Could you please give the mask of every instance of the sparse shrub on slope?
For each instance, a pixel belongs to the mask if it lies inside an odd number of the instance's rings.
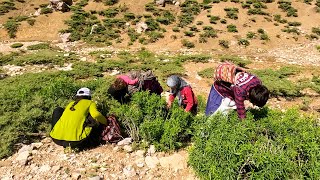
[[[297,97],[302,96],[300,92],[301,88],[299,85],[294,83],[287,79],[290,75],[294,75],[295,74],[299,71],[297,68],[291,67],[283,67],[278,70],[265,69],[263,70],[256,70],[252,72],[257,75],[268,88],[270,91],[272,96],[278,96],[293,97]]]
[[[235,113],[232,114],[227,117],[219,115],[206,119],[197,120],[193,139],[194,143],[190,150],[189,163],[201,179],[305,179],[320,179],[320,156],[319,152],[320,144],[320,130],[315,119],[310,118],[300,115],[298,111],[292,109],[285,112],[264,108],[259,111],[253,110],[244,121],[239,121]]]

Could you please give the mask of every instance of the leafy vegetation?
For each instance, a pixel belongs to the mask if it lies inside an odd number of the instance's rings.
[[[258,111],[253,109],[244,121],[239,121],[235,113],[228,116],[217,115],[208,119],[204,117],[195,124],[195,131],[193,139],[194,143],[190,150],[189,163],[193,168],[198,176],[203,179],[293,179],[299,179],[303,178],[318,179],[320,176],[320,166],[318,165],[319,155],[318,151],[320,142],[320,130],[315,119],[310,118],[303,116],[296,110],[292,109],[285,112],[264,108]]]
[[[10,46],[12,48],[19,48],[23,46],[23,44],[21,43],[15,43]]]
[[[252,63],[250,60],[244,59],[237,56],[223,55],[225,56],[221,56],[220,59],[221,62],[231,62],[241,67],[247,67],[245,66],[249,64]]]
[[[27,46],[28,51],[29,50],[36,50],[45,49],[49,49],[50,47],[51,46],[47,43],[40,43],[38,44]]]

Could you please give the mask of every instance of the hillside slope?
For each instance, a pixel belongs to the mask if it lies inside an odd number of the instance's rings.
[[[292,44],[307,43],[315,39],[319,38],[320,32],[319,28],[320,15],[317,11],[318,2],[309,0],[308,4],[301,1],[286,2],[281,0],[268,3],[250,0],[244,1],[204,1],[208,4],[204,4],[201,0],[188,0],[178,6],[169,4],[164,7],[154,5],[151,0],[128,1],[122,0],[112,6],[106,5],[102,2],[98,2],[82,0],[83,1],[75,1],[74,6],[89,14],[92,22],[83,19],[81,25],[83,32],[90,31],[94,24],[99,25],[99,23],[108,30],[98,30],[91,35],[87,33],[83,34],[80,29],[73,31],[81,34],[79,38],[84,41],[96,44],[111,44],[115,47],[147,47],[150,49],[164,49],[177,50],[182,47],[187,45],[183,45],[182,41],[186,40],[194,44],[194,49],[205,50],[219,49],[225,51],[229,49],[236,49],[247,52],[255,51],[257,48],[270,49],[277,47],[281,47],[286,44]],[[59,31],[67,29],[71,32],[74,27],[67,26],[64,22],[72,17],[76,11],[66,12],[67,13],[57,12],[49,13],[34,17],[35,21],[33,26],[29,25],[26,21],[22,21],[16,33],[16,38],[10,39],[4,27],[0,31],[0,39],[7,41],[31,41],[35,40],[48,41],[59,40]],[[15,2],[17,10],[12,10],[0,17],[0,24],[5,24],[9,17],[27,16],[33,13],[36,9],[49,1],[42,0],[35,2],[27,1],[23,3]],[[132,31],[138,22],[147,22],[149,29],[141,35]],[[111,22],[112,28],[106,23],[106,19],[116,19],[120,22],[127,22],[127,25],[117,25],[118,21]],[[109,30],[113,30],[111,34],[105,37]],[[228,28],[229,25],[235,25]],[[209,26],[213,28],[208,30]]]

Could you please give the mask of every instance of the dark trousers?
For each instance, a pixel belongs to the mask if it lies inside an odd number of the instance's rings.
[[[55,143],[61,146],[66,147],[70,147],[74,148],[75,147],[80,149],[84,149],[97,146],[100,144],[101,135],[103,128],[103,126],[99,125],[92,127],[91,133],[88,136],[88,137],[80,141],[71,141],[59,140],[52,138]],[[54,109],[52,116],[51,124],[53,128],[62,115],[64,111],[64,109],[60,107],[58,107]]]

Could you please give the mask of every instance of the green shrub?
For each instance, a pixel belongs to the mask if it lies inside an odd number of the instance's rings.
[[[50,47],[51,46],[47,43],[40,43],[38,44],[27,46],[28,51],[29,50],[36,50],[45,49],[49,49]]]
[[[253,110],[249,113],[247,119],[243,121],[239,121],[235,113],[228,116],[217,115],[208,119],[204,117],[196,120],[193,144],[189,151],[189,163],[196,173],[202,179],[301,179],[305,178],[316,179],[320,178],[319,154],[318,152],[320,141],[319,137],[320,131],[315,119],[303,116],[296,110],[289,110],[285,112],[264,108],[259,111]]]
[[[195,0],[186,0],[185,2],[180,5],[182,14],[179,16],[178,17],[179,20],[178,25],[180,27],[184,27],[192,23],[194,19],[194,16],[199,14],[201,11],[201,9],[199,3]]]
[[[232,33],[238,32],[238,31],[235,25],[231,24],[229,25],[227,25],[228,32],[234,32]]]
[[[46,8],[41,8],[41,12],[39,13],[44,14],[48,14],[53,12],[54,11],[50,8],[44,7]]]
[[[135,19],[135,14],[133,13],[125,13],[124,16],[124,18],[126,21],[130,21]]]
[[[246,36],[248,39],[252,39],[256,38],[256,34],[253,32],[248,32],[246,35]]]
[[[249,14],[247,15],[264,15],[268,16],[270,14],[264,11],[260,8],[255,8],[253,9],[249,9],[247,13]]]
[[[299,69],[298,69],[294,67],[283,67],[278,70],[265,69],[263,70],[257,70],[253,71],[262,81],[268,88],[270,91],[271,96],[278,96],[293,97],[297,97],[301,96],[300,89],[302,88],[296,83],[294,83],[287,79],[289,77],[299,72]]]
[[[320,45],[317,45],[316,48],[320,53]]]
[[[6,30],[8,33],[10,38],[14,38],[16,37],[16,33],[18,29],[18,28],[20,25],[21,24],[12,19],[8,19],[10,20],[6,21],[4,25],[3,25]]]
[[[194,48],[195,46],[195,44],[194,43],[189,41],[185,39],[184,38],[181,42],[184,47],[190,48]]]
[[[227,22],[227,20],[225,19],[221,19],[220,22],[222,24],[226,24]]]
[[[212,78],[215,70],[214,68],[207,68],[197,73],[198,75],[204,78]]]
[[[103,1],[105,5],[109,5],[110,6],[115,4],[118,3],[119,0],[103,0]]]
[[[312,27],[312,33],[314,33],[319,36],[320,36],[320,28],[316,27]]]
[[[241,45],[242,45],[246,47],[250,45],[250,42],[246,39],[245,39],[242,38],[238,40],[238,44]]]
[[[116,16],[117,14],[118,16],[119,10],[119,9],[115,7],[111,7],[113,8],[108,8],[107,10],[101,11],[100,10],[99,15],[104,16],[108,18],[112,18]]]
[[[210,16],[210,19],[209,20],[211,24],[217,24],[216,20],[217,21],[221,19],[220,18],[219,16]]]
[[[260,34],[260,40],[266,40],[266,41],[270,40],[269,36],[265,33],[261,33],[263,34]]]
[[[275,15],[274,16],[274,20],[278,22],[283,24],[287,23],[287,20],[281,18],[281,15],[277,14]]]
[[[288,22],[288,25],[291,26],[301,26],[301,23],[299,22]]]
[[[20,55],[20,54],[16,52],[12,52],[9,54],[5,54],[7,55],[0,54],[0,64],[1,66],[4,65],[11,63],[12,63],[12,62],[16,57]]]
[[[291,33],[295,34],[300,35],[300,33],[298,29],[299,28],[292,28],[288,27],[284,29],[280,29],[284,32]]]
[[[127,132],[135,141],[144,140],[151,143],[156,145],[157,149],[164,150],[173,150],[177,149],[182,146],[187,142],[190,137],[190,133],[191,131],[190,126],[194,118],[189,113],[185,113],[183,109],[178,107],[177,107],[176,103],[167,113],[166,106],[166,102],[160,96],[146,92],[138,92],[133,95],[129,104],[122,105],[119,107],[112,107],[110,110],[111,113],[115,114],[119,117],[119,121],[123,124]]]
[[[192,31],[186,31],[184,32],[185,36],[193,37],[194,36],[194,32]]]
[[[36,20],[34,19],[27,19],[27,23],[31,26],[33,26],[34,25]]]
[[[237,15],[239,11],[238,8],[224,8],[224,10],[225,10],[227,14],[226,17],[230,18],[231,19],[237,20],[238,19],[238,15]]]
[[[231,62],[241,67],[246,67],[247,65],[253,63],[249,60],[245,59],[235,56],[223,55],[225,56],[221,56],[220,59],[221,62]]]
[[[10,46],[12,48],[19,48],[23,46],[23,44],[21,43],[15,43]]]
[[[16,9],[15,4],[14,2],[10,1],[4,1],[0,2],[0,16],[5,14],[9,12],[11,11],[9,10],[14,10]]]
[[[229,48],[229,41],[227,40],[219,40],[219,45],[223,47],[224,48]]]
[[[19,56],[14,59],[13,63],[18,65],[31,64],[54,64],[63,65],[64,62],[68,60],[64,58],[62,53],[58,53],[50,50],[43,50],[35,53],[29,54],[27,54],[23,56]]]

